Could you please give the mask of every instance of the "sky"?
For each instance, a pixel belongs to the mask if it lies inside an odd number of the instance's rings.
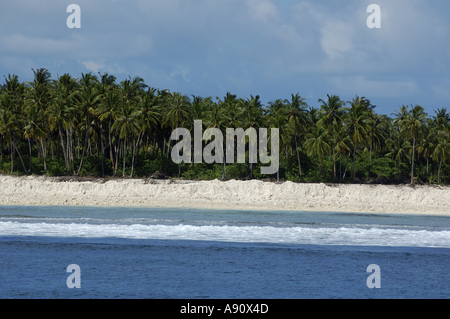
[[[450,20],[448,16],[450,1],[446,0],[229,0],[20,0],[9,1],[2,0],[0,12],[0,82],[4,83],[4,75],[17,74],[20,81],[31,81],[33,77],[32,69],[45,68],[56,78],[66,72],[79,79],[82,73],[108,73],[116,76],[118,82],[128,78],[141,77],[148,86],[184,94],[222,99],[229,92],[243,98],[259,95],[264,105],[277,99],[290,99],[292,94],[299,93],[311,107],[320,107],[319,99],[327,99],[327,94],[340,96],[342,100],[348,101],[357,96],[364,96],[374,104],[377,113],[391,116],[402,105],[422,105],[430,116],[435,115],[435,110],[446,107],[450,110]],[[68,28],[66,21],[70,15],[66,9],[71,3],[80,6],[81,28]],[[381,28],[368,28],[366,21],[372,13],[366,10],[371,3],[380,6]]]

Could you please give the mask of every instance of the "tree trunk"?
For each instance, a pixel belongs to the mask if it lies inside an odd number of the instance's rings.
[[[32,166],[32,150],[31,143],[29,138],[27,138],[29,151],[29,167],[28,172],[31,172]]]
[[[59,133],[61,140],[61,144],[64,156],[66,167],[66,175],[69,175],[69,171],[70,169],[68,160],[64,144],[64,138],[62,134],[62,128],[60,124],[59,126]]]
[[[299,182],[301,182],[302,178],[301,163],[299,154],[298,149],[297,141],[297,137],[295,135],[295,139],[296,151],[298,161],[299,169]]]
[[[114,158],[113,151],[111,136],[111,120],[110,120],[108,128],[108,137],[109,141],[110,155],[111,162],[112,164],[113,172],[115,172]]]
[[[78,171],[76,175],[80,175],[79,174],[81,170],[84,159],[84,158],[88,144],[89,137],[89,133],[91,125],[91,122],[89,113],[88,112],[87,127],[85,135],[85,144],[83,149],[82,156],[80,164]]]
[[[14,148],[18,154],[21,162],[23,166],[23,168],[26,174],[27,172],[28,174],[28,170],[26,168],[20,153],[15,144],[14,142],[13,144]]]
[[[13,173],[14,165],[14,159],[13,144],[12,137],[11,139],[10,152],[11,168],[11,173]]]
[[[345,178],[348,167],[349,162],[350,158],[350,152],[348,156],[347,155],[347,160],[345,169],[344,173],[342,177],[343,177],[343,179]]]
[[[125,171],[126,155],[126,135],[124,139],[123,155],[123,177],[125,177]]]
[[[226,161],[225,152],[223,152],[223,166],[222,164],[223,168],[222,175],[222,180],[227,180],[226,165]]]
[[[442,156],[441,158],[438,171],[438,180],[437,181],[439,186],[440,182],[440,174],[442,162]]]
[[[100,123],[100,131],[101,147],[102,163],[102,176],[105,176],[104,169],[104,149],[103,134],[102,123]]]
[[[120,147],[118,139],[116,139],[114,149],[115,147],[115,165],[113,165],[114,167],[114,176],[116,176],[118,167],[119,153],[119,145]]]
[[[41,144],[41,152],[43,157],[44,163],[44,171],[47,172],[46,154],[45,144],[44,144],[42,139],[39,140]]]
[[[353,158],[352,173],[352,178],[355,179],[355,169],[354,171],[355,163],[355,159],[356,147],[355,145],[353,152]]]
[[[413,175],[414,163],[415,147],[415,137],[413,137],[413,152],[412,156],[411,171],[411,185],[413,182],[413,177],[414,179]]]
[[[134,167],[138,166],[139,155],[140,147],[142,143],[144,135],[144,132],[140,132],[138,136],[138,140],[136,144],[135,158],[134,163]]]
[[[132,165],[130,177],[134,176],[133,175],[134,168],[135,162],[136,145],[134,140],[134,136],[133,135],[132,148]]]
[[[333,157],[334,173],[334,178],[336,178],[336,159],[335,154],[335,150],[333,147]]]

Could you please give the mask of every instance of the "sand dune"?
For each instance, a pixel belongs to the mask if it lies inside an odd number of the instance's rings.
[[[143,206],[166,207],[187,207],[223,209],[285,210],[302,211],[326,211],[415,214],[450,215],[450,187],[426,186],[349,185],[301,184],[286,182],[278,184],[253,180],[254,181],[188,181],[125,179],[82,181],[71,181],[66,177],[64,182],[59,178],[37,176],[17,177],[0,175],[0,205],[68,205],[91,206]]]

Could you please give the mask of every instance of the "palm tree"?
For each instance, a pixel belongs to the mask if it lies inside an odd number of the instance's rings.
[[[69,159],[70,142],[69,141],[69,131],[74,123],[74,118],[73,113],[75,109],[73,105],[77,94],[78,82],[68,74],[65,74],[53,82],[52,100],[49,105],[47,114],[49,118],[51,131],[58,130],[61,142],[61,146],[66,166],[66,175],[68,175],[70,170]],[[64,143],[64,131],[66,134],[66,146]]]
[[[100,76],[99,89],[102,94],[106,93],[108,91],[116,88],[116,83],[115,85],[116,77],[112,75],[110,75],[106,72],[102,75],[99,71],[98,73]]]
[[[315,126],[311,127],[310,132],[306,137],[305,147],[307,151],[308,156],[312,156],[316,155],[317,157],[319,170],[320,172],[319,160],[321,163],[323,177],[325,180],[325,168],[323,160],[324,156],[331,151],[331,147],[328,141],[329,136],[327,131],[321,126]]]
[[[369,171],[370,175],[372,168],[372,154],[374,147],[377,151],[377,149],[384,145],[386,140],[388,136],[388,120],[370,111],[368,114],[369,121],[367,127],[367,143],[369,147],[369,164],[370,162]]]
[[[134,138],[138,133],[141,130],[139,120],[139,113],[137,109],[133,104],[128,101],[119,106],[115,115],[116,119],[112,126],[112,130],[115,130],[118,134],[119,138],[124,139],[123,154],[123,177],[125,177],[126,159],[126,147],[127,137],[131,137]],[[132,166],[130,177],[133,175],[134,166]],[[118,156],[116,153],[116,158]]]
[[[433,149],[436,144],[436,129],[434,126],[434,120],[427,118],[426,121],[427,124],[424,126],[423,133],[417,146],[417,150],[418,154],[422,155],[426,161],[426,165],[427,179],[429,172],[429,160],[431,157]]]
[[[436,111],[436,116],[432,118],[435,125],[431,131],[436,140],[434,145],[432,145],[434,148],[432,154],[432,158],[437,161],[439,161],[438,178],[438,183],[440,183],[440,175],[442,163],[444,161],[449,157],[450,153],[450,114],[446,113],[447,109],[443,108]]]
[[[320,112],[321,118],[317,124],[322,125],[327,129],[334,125],[338,126],[341,124],[344,111],[345,102],[340,100],[339,96],[335,95],[327,95],[327,101],[322,100],[324,99],[319,99],[318,102],[322,102]]]
[[[79,175],[81,170],[86,152],[88,146],[88,142],[90,134],[92,122],[92,117],[95,113],[95,109],[96,109],[101,100],[102,96],[97,86],[98,82],[98,79],[90,73],[86,74],[82,74],[82,77],[80,81],[81,87],[78,93],[78,110],[82,116],[86,118],[85,131],[85,141],[83,149],[81,161],[76,175]]]
[[[8,112],[3,116],[11,116],[10,111],[17,115],[23,114],[23,108],[25,91],[25,87],[24,83],[20,83],[17,75],[12,75],[8,74],[8,78],[5,77],[5,84],[0,86],[0,94],[2,93],[11,97],[6,101],[2,111]],[[0,152],[1,160],[3,160],[3,144],[5,140],[5,136],[4,136],[0,129],[1,141],[1,147]],[[3,123],[7,123],[6,119]],[[0,107],[0,113],[2,110]]]
[[[350,151],[353,146],[352,142],[350,138],[346,133],[347,133],[342,126],[338,126],[331,130],[331,135],[329,136],[331,147],[332,145],[333,151],[334,171],[336,172],[335,161],[336,163],[336,154],[340,155],[339,156],[339,178],[340,184],[342,181],[342,154],[345,154]]]
[[[189,97],[185,95],[181,95],[180,93],[172,93],[171,97],[167,101],[165,106],[167,111],[163,119],[163,124],[171,128],[172,131],[180,126],[179,125],[190,119],[190,101]],[[179,177],[181,177],[181,163],[178,164],[179,172]],[[170,138],[169,140],[169,146],[170,144]],[[167,153],[169,155],[169,149]]]
[[[398,118],[395,120],[399,123],[402,134],[403,132],[407,138],[412,138],[413,141],[412,146],[411,174],[411,184],[413,183],[414,175],[414,165],[415,149],[416,141],[422,133],[423,129],[425,125],[425,120],[427,115],[424,110],[420,105],[417,105],[411,109],[406,115],[403,119]]]
[[[278,153],[280,154],[282,150],[286,147],[291,144],[291,140],[292,132],[290,132],[290,128],[288,125],[286,117],[280,112],[275,112],[269,119],[269,129],[276,128],[279,130],[279,148]],[[277,174],[277,182],[279,182],[279,168]],[[286,155],[283,161],[283,167],[285,165]],[[286,153],[287,156],[287,150]]]
[[[306,99],[299,96],[299,92],[295,95],[291,94],[291,101],[285,100],[286,109],[282,112],[287,116],[288,125],[292,128],[292,135],[294,138],[296,152],[299,169],[299,183],[302,179],[302,174],[300,157],[298,148],[298,138],[304,135],[309,124],[307,113],[307,108]]]
[[[206,129],[219,129],[224,137],[225,134],[226,126],[226,120],[223,114],[225,112],[225,108],[221,107],[220,102],[219,105],[215,104],[210,109],[206,114],[205,119],[205,125]],[[222,180],[227,180],[226,171],[226,166],[225,153],[223,150],[223,138],[222,140],[222,145],[220,145],[222,152],[220,153],[220,149],[216,149],[216,154],[220,156],[221,154],[222,162]],[[208,135],[208,139],[212,138]],[[215,140],[219,137],[215,136]]]
[[[238,115],[241,119],[242,124],[246,130],[253,129],[257,131],[261,126],[263,122],[263,112],[261,100],[259,95],[254,96],[252,95],[245,100],[239,100],[238,104],[240,109]],[[255,157],[249,158],[250,178],[251,180],[253,177],[253,164],[256,160],[256,154],[253,154]],[[249,138],[249,149],[255,147],[255,145],[250,145],[250,143],[256,143],[256,139],[252,138]]]
[[[322,103],[320,113],[321,117],[316,125],[324,127],[327,131],[331,140],[333,136],[337,137],[336,131],[341,129],[342,125],[342,117],[344,113],[343,109],[345,102],[340,100],[339,96],[335,95],[327,95],[327,103],[322,98],[317,101]],[[336,158],[335,154],[336,148],[332,147],[333,155],[334,177],[336,177]]]
[[[99,106],[95,109],[95,113],[99,118],[102,123],[107,121],[108,127],[108,141],[109,145],[110,157],[114,174],[117,170],[114,157],[112,141],[112,125],[115,119],[115,115],[119,107],[123,101],[118,90],[116,89],[112,89],[105,92],[100,102]]]
[[[160,126],[160,119],[161,115],[160,113],[160,109],[158,105],[158,98],[156,94],[156,89],[150,87],[145,94],[139,98],[138,107],[140,114],[141,132],[139,133],[137,145],[138,149],[136,153],[136,164],[139,153],[139,148],[142,141],[146,132],[149,134],[153,132],[154,135],[158,126]],[[147,136],[147,145],[148,143],[148,134]]]
[[[28,172],[25,166],[23,161],[19,150],[16,145],[16,137],[21,135],[23,124],[22,116],[18,111],[17,106],[9,95],[2,94],[0,97],[0,104],[2,108],[0,115],[0,133],[5,136],[10,145],[11,163],[11,174],[14,169],[14,153],[17,152],[23,166],[24,171]]]
[[[439,162],[439,166],[438,173],[437,182],[440,183],[440,174],[441,170],[442,162],[449,159],[450,153],[450,136],[449,132],[441,131],[438,134],[437,139],[437,143],[434,148],[434,150],[432,154],[432,158],[437,161]]]
[[[222,102],[217,96],[216,98],[218,101],[217,107],[215,103],[211,104],[207,113],[208,118],[207,125],[209,127],[211,122],[219,123],[217,127],[221,130],[223,135],[227,138],[226,134],[226,128],[235,129],[239,128],[244,125],[240,115],[241,109],[240,110],[241,105],[240,101],[237,99],[237,95],[234,95],[229,92],[228,91]],[[237,145],[234,146],[233,150],[228,150],[228,141],[226,142],[227,148],[224,148],[223,156],[222,171],[222,180],[226,180],[227,178],[226,164],[229,159],[233,161],[238,159],[237,149]],[[213,114],[216,116],[220,115],[222,119],[216,119],[212,120],[211,116]],[[230,156],[233,154],[233,157]]]
[[[32,69],[34,74],[34,78],[32,82],[26,82],[25,103],[27,109],[34,108],[34,110],[29,112],[30,116],[42,116],[40,125],[44,125],[49,126],[47,113],[51,100],[51,75],[47,69],[42,68],[37,70]],[[39,141],[44,162],[44,170],[47,171],[47,156],[46,141],[48,136],[51,144],[51,135],[46,134],[44,135],[40,135]],[[31,135],[26,134],[29,137],[33,136],[33,132]]]
[[[352,105],[350,108],[346,107],[346,115],[344,121],[344,129],[348,131],[350,135],[353,142],[353,154],[352,177],[354,180],[355,176],[355,159],[356,149],[360,143],[361,143],[366,139],[370,120],[369,117],[369,112],[371,108],[370,101],[364,97],[360,97],[356,96],[352,101],[346,102]]]
[[[397,133],[386,141],[386,146],[389,151],[385,155],[386,157],[390,157],[398,163],[398,176],[400,179],[401,169],[401,163],[407,161],[411,161],[411,157],[409,155],[411,149],[411,145],[408,141],[404,141],[402,137]]]

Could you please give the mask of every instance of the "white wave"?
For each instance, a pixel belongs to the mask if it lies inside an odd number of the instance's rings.
[[[401,229],[362,228],[348,227],[333,228],[325,227],[320,228],[306,227],[291,227],[287,228],[264,226],[222,226],[164,225],[149,225],[135,224],[131,225],[109,224],[100,225],[72,223],[68,224],[38,223],[22,223],[10,221],[0,223],[0,236],[38,236],[94,238],[111,237],[137,239],[162,239],[247,242],[288,243],[299,244],[336,245],[392,246],[441,247],[450,247],[450,231],[409,230]]]

